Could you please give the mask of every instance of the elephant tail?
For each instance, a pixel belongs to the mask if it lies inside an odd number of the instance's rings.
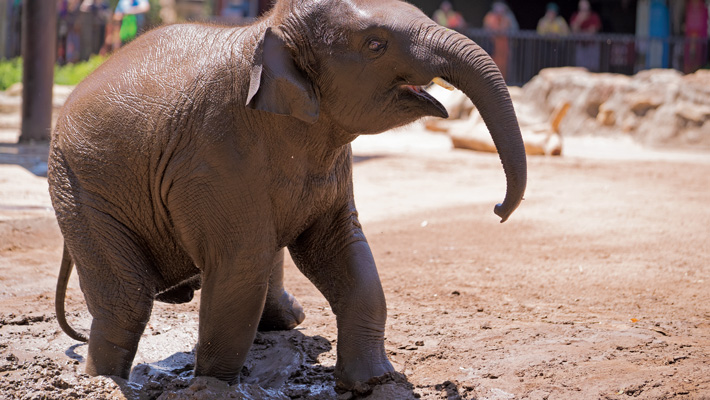
[[[83,342],[88,342],[87,336],[74,330],[68,323],[66,319],[65,306],[66,288],[67,290],[68,283],[73,267],[73,262],[66,246],[64,243],[63,250],[63,254],[56,288],[55,303],[55,309],[58,322],[63,331],[71,338]]]

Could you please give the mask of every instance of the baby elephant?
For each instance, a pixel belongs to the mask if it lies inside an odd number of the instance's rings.
[[[435,24],[415,7],[397,0],[282,0],[265,17],[244,28],[193,24],[168,26],[148,32],[116,53],[75,89],[65,105],[52,136],[49,170],[50,193],[66,246],[58,287],[59,319],[66,332],[82,340],[63,320],[63,295],[73,260],[92,317],[86,373],[127,377],[154,301],[189,302],[195,289],[202,287],[195,373],[235,383],[257,329],[291,329],[305,319],[301,306],[283,287],[283,253],[287,247],[298,267],[325,296],[337,318],[338,337],[336,375],[339,385],[346,388],[393,370],[384,348],[386,305],[378,274],[353,201],[351,141],[359,135],[378,133],[428,116],[447,117],[447,111],[422,88],[436,78],[450,82],[472,99],[486,122],[500,154],[508,183],[506,198],[494,211],[505,221],[522,200],[526,182],[525,151],[509,94],[500,72],[485,51],[463,35]]]

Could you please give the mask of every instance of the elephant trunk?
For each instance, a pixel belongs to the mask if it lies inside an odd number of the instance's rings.
[[[507,180],[506,196],[502,204],[496,205],[494,212],[502,218],[501,222],[505,222],[522,201],[526,186],[527,173],[525,149],[517,119],[507,86],[501,73],[491,57],[479,46],[468,38],[454,31],[437,26],[422,35],[424,41],[433,41],[433,45],[425,46],[433,51],[432,73],[443,78],[464,92],[472,101],[479,111],[489,131],[500,156]]]

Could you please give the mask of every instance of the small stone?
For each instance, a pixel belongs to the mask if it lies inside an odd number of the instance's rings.
[[[349,392],[345,392],[338,395],[337,398],[339,400],[349,400],[353,398],[354,396],[352,392],[348,391]]]

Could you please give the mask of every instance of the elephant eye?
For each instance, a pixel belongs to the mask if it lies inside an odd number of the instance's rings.
[[[375,52],[379,52],[383,50],[386,46],[386,42],[376,39],[370,39],[368,43],[368,49],[371,51]]]

